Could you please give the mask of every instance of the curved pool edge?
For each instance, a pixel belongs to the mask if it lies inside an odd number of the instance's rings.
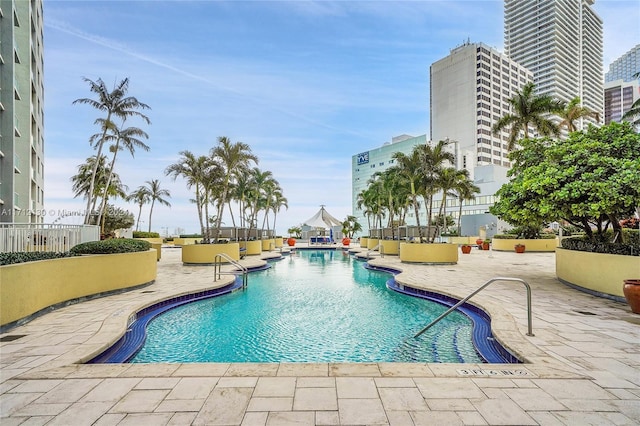
[[[231,293],[242,289],[242,274],[240,270],[235,270],[231,273],[236,277],[231,281],[216,287],[195,290],[179,294],[169,295],[133,309],[127,317],[126,326],[117,337],[81,359],[76,364],[109,364],[126,363],[139,351],[146,339],[146,328],[149,322],[162,313],[191,302]],[[264,264],[248,267],[248,272],[262,271],[271,267],[265,259]],[[268,259],[268,261],[275,261],[282,260],[282,257]]]

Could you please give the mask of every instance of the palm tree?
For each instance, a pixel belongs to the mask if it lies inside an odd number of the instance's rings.
[[[439,177],[439,186],[442,193],[442,197],[439,209],[438,217],[443,218],[444,220],[444,226],[446,229],[446,202],[448,197],[454,197],[457,195],[455,191],[457,185],[461,178],[466,175],[468,178],[468,171],[465,169],[458,170],[452,167],[443,169]],[[440,234],[440,225],[438,222],[437,226],[438,228],[437,233]]]
[[[144,186],[139,186],[136,190],[127,195],[127,200],[135,202],[139,207],[139,212],[137,216],[136,225],[136,231],[139,231],[139,226],[142,209],[143,205],[150,201],[150,195],[148,189]]]
[[[212,149],[210,155],[221,166],[223,174],[223,179],[220,193],[220,197],[217,201],[218,210],[217,213],[217,219],[214,230],[214,240],[217,240],[219,233],[224,208],[232,181],[234,177],[247,172],[251,163],[258,164],[258,158],[252,153],[249,145],[241,142],[232,143],[228,137],[218,137],[218,145]]]
[[[533,126],[540,135],[547,136],[559,136],[560,132],[559,127],[547,115],[553,113],[557,113],[562,110],[563,104],[547,95],[538,95],[534,94],[535,84],[530,82],[525,85],[520,92],[517,92],[514,96],[507,100],[511,106],[513,113],[506,114],[495,123],[492,129],[494,134],[498,134],[504,129],[509,127],[508,150],[513,150],[517,140],[522,131],[524,138],[529,138],[529,127]]]
[[[420,222],[418,195],[420,194],[420,190],[422,178],[422,170],[419,150],[414,148],[409,155],[407,155],[401,152],[397,152],[392,156],[397,165],[391,168],[405,181],[409,188],[408,195],[409,199],[409,203],[414,209],[419,238],[422,239],[422,232]]]
[[[250,183],[250,187],[248,195],[248,202],[250,207],[249,218],[249,231],[254,227],[257,229],[257,224],[258,214],[262,205],[264,205],[264,196],[266,188],[272,185],[274,180],[273,175],[271,171],[262,171],[255,166],[250,172],[251,176]]]
[[[575,122],[585,117],[590,117],[598,121],[600,116],[598,112],[595,112],[588,108],[580,105],[581,101],[579,97],[575,97],[560,111],[556,113],[562,120],[559,124],[560,127],[566,127],[568,132],[573,132],[578,130],[576,126]]]
[[[114,169],[117,156],[117,154],[120,150],[125,149],[134,157],[135,149],[138,148],[148,152],[150,148],[138,138],[148,139],[148,134],[142,130],[136,127],[128,127],[124,129],[120,129],[114,126],[113,133],[106,136],[106,140],[115,140],[115,144],[110,147],[110,151],[113,152],[113,155],[110,167],[110,173],[107,180],[107,185],[108,187]],[[102,217],[106,204],[106,187],[102,197],[103,200],[98,213],[98,218]]]
[[[171,205],[164,197],[170,198],[170,191],[166,189],[162,189],[160,186],[160,181],[157,179],[153,179],[145,182],[147,185],[148,195],[151,202],[149,217],[149,223],[148,232],[151,232],[151,222],[154,204],[156,200],[160,204],[171,207]]]
[[[425,206],[427,210],[427,226],[428,232],[431,232],[431,228],[433,213],[433,197],[441,189],[441,177],[445,163],[453,164],[455,160],[454,154],[445,148],[449,145],[448,141],[441,140],[435,146],[427,145],[418,145],[413,149],[417,149],[421,164],[422,178],[422,195],[425,201]],[[436,234],[432,233],[431,237],[427,237],[429,242],[434,242]]]
[[[95,156],[91,156],[82,164],[78,166],[78,173],[70,178],[72,185],[72,189],[75,197],[82,195],[85,199],[90,198],[97,199],[96,197],[103,192],[104,188],[109,189],[106,191],[107,197],[112,196],[125,198],[127,187],[123,185],[118,174],[114,172],[108,185],[107,182],[107,177],[110,173],[109,169],[106,165],[107,158],[103,154],[97,162]],[[93,188],[93,197],[90,197],[91,185],[91,178],[94,170],[97,170],[95,185]],[[95,217],[90,216],[90,223],[100,224]]]
[[[463,168],[463,173],[460,174],[454,187],[454,190],[457,195],[459,203],[459,211],[457,225],[457,235],[461,237],[461,223],[462,209],[464,201],[469,201],[475,199],[475,194],[479,194],[481,191],[479,187],[475,185],[471,179],[469,179],[469,175],[467,170]]]
[[[630,121],[632,125],[636,126],[640,126],[640,98],[632,104],[630,109],[622,117],[622,121]],[[634,79],[640,78],[640,72],[633,74]]]
[[[150,119],[138,110],[141,109],[151,109],[148,105],[138,101],[135,97],[126,96],[128,91],[129,79],[125,78],[116,85],[112,91],[108,90],[104,82],[99,78],[95,82],[85,77],[82,79],[90,85],[90,91],[97,95],[97,99],[85,98],[76,99],[72,104],[87,104],[98,110],[106,113],[106,117],[103,119],[102,136],[97,142],[97,150],[96,157],[100,158],[107,133],[109,125],[114,117],[124,120],[128,117],[137,116],[150,125]],[[91,207],[94,195],[94,190],[97,171],[97,162],[92,173],[89,188],[85,218],[85,224],[88,224],[91,212]]]
[[[172,177],[174,181],[179,176],[186,178],[187,188],[194,188],[195,192],[195,203],[197,207],[199,222],[201,230],[201,234],[205,237],[205,226],[203,221],[202,202],[202,185],[211,161],[209,157],[205,156],[196,157],[191,151],[186,150],[179,152],[180,157],[178,161],[168,166],[165,170],[165,175]]]

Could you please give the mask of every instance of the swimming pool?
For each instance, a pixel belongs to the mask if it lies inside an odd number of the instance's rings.
[[[127,361],[137,363],[162,362],[454,362],[458,363],[509,362],[503,359],[489,359],[478,352],[472,338],[477,329],[488,331],[487,319],[469,310],[464,314],[456,311],[417,339],[413,337],[416,332],[447,309],[449,305],[426,300],[424,295],[407,295],[397,288],[389,272],[370,269],[343,250],[298,250],[266,270],[250,273],[248,289],[214,297],[202,296],[201,300],[164,307],[165,312],[157,317],[152,311],[139,314],[139,319],[146,318],[146,338],[138,335],[139,342],[128,347],[137,351],[134,356],[97,358],[94,362],[118,362]]]

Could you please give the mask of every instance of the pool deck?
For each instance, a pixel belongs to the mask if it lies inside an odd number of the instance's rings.
[[[533,336],[527,336],[526,293],[521,283],[497,281],[471,300],[491,314],[494,336],[527,362],[519,364],[280,363],[261,364],[225,363],[199,364],[129,364],[81,365],[123,334],[130,313],[167,297],[222,285],[225,281],[213,282],[213,266],[182,266],[179,248],[166,248],[158,265],[158,275],[154,284],[133,291],[71,305],[49,313],[0,335],[0,425],[20,425],[421,425],[640,425],[640,315],[632,314],[626,304],[591,296],[561,284],[556,278],[554,253],[516,253],[473,250],[470,255],[461,255],[457,265],[413,265],[400,263],[396,256],[375,257],[370,263],[402,269],[398,282],[463,298],[494,276],[523,278],[533,289]],[[250,266],[263,262],[257,257],[248,257],[241,262]]]

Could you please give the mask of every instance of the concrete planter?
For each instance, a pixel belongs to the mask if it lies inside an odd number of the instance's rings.
[[[636,277],[640,272],[640,258],[636,256],[629,256],[586,252],[564,249],[559,246],[556,250],[556,274],[558,279],[567,284],[583,289],[588,292],[605,297],[624,302],[623,284],[624,280]]]
[[[399,253],[400,246],[400,242],[396,240],[380,240],[379,242],[381,246],[381,248],[379,251],[385,255],[398,255]]]
[[[263,239],[265,240],[261,240],[261,250],[264,251],[271,251],[275,250],[276,246],[276,243],[274,239]]]
[[[203,238],[183,238],[177,237],[179,238],[174,238],[174,245],[178,246],[182,246],[196,244],[196,241],[200,242]]]
[[[492,238],[492,249],[495,251],[508,251],[513,252],[515,244],[521,244],[526,246],[526,252],[551,252],[555,251],[558,244],[558,239],[504,239]]]
[[[283,238],[281,237],[276,237],[274,241],[275,241],[275,246],[276,248],[280,248],[283,247]]]
[[[368,242],[369,238],[367,237],[361,237],[360,240],[360,247],[363,248],[367,248],[368,246]]]
[[[260,255],[262,252],[262,243],[259,239],[254,241],[243,241],[239,242],[239,248],[247,250],[243,253],[246,255]]]
[[[480,237],[476,236],[463,236],[461,237],[452,236],[448,237],[444,237],[446,238],[448,243],[461,245],[466,244],[476,245],[476,240]]]
[[[402,262],[413,263],[453,264],[458,263],[458,245],[446,243],[400,243],[399,257]]]
[[[380,240],[377,238],[373,238],[369,237],[368,239],[366,248],[368,249],[372,249],[378,245]]]
[[[214,263],[216,255],[221,254],[225,254],[236,261],[239,260],[239,243],[227,243],[225,244],[199,244],[187,245],[182,247],[182,260],[183,264],[192,264],[209,265]],[[228,262],[226,259],[222,258],[221,262]]]
[[[138,286],[152,282],[156,279],[157,267],[157,254],[153,249],[144,252],[98,255],[88,255],[0,266],[0,326],[12,323],[35,314],[44,309],[70,301]]]

